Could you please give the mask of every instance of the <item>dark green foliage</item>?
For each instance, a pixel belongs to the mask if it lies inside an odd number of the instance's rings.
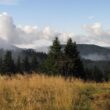
[[[100,82],[104,80],[103,74],[100,70],[100,69],[95,66],[93,72],[93,80],[98,81],[96,82]]]
[[[22,62],[22,68],[24,72],[30,72],[30,64],[28,56],[25,56]]]
[[[1,56],[0,61],[0,73],[4,72],[3,71],[3,60]]]
[[[22,73],[22,67],[21,58],[22,57],[18,56],[16,66],[16,72],[18,73]]]
[[[107,66],[106,71],[103,72],[103,80],[106,81],[110,81],[110,68],[108,67]],[[109,66],[110,66],[110,65],[109,64]]]
[[[58,62],[61,57],[61,53],[62,55],[61,50],[61,46],[59,41],[57,37],[56,37],[54,41],[53,40],[53,44],[50,48],[50,52],[49,50],[48,56],[46,60],[44,66],[45,64],[44,68],[45,66],[45,71],[50,74],[58,74],[59,73]]]
[[[13,60],[12,57],[12,52],[10,51],[4,51],[4,54],[1,55],[0,60],[0,74],[7,74],[11,75],[9,74],[14,73],[16,72],[17,73],[21,73],[23,74],[25,72],[31,73],[32,72],[40,72],[38,71],[42,72],[41,69],[41,67],[40,67],[45,59],[46,59],[47,55],[45,53],[35,52],[34,50],[28,49],[30,50],[23,50],[19,56],[13,56]]]
[[[85,71],[86,71],[85,74],[86,72],[85,78],[86,76],[86,80],[92,80],[98,82],[106,81],[105,76],[104,78],[104,74],[105,74],[106,77],[106,73],[104,73],[99,69],[99,68],[95,66],[93,69],[90,69],[86,68]]]
[[[15,67],[14,60],[12,59],[12,55],[11,51],[7,51],[4,57],[2,65],[2,72],[8,74],[15,73],[16,68]]]
[[[33,54],[30,65],[31,71],[33,71],[37,72],[38,70],[38,64],[37,57],[34,55]]]
[[[46,72],[50,73],[54,73],[58,74],[57,73],[66,77],[71,76],[71,77],[74,76],[82,78],[84,78],[84,70],[83,65],[80,59],[79,54],[77,50],[76,42],[75,44],[74,42],[73,44],[72,39],[69,39],[66,46],[65,47],[64,52],[62,49],[61,51],[61,46],[59,41],[58,38],[55,38],[54,42],[53,40],[53,44],[50,48],[50,49],[47,59],[45,63],[45,68]]]
[[[71,37],[69,40],[68,38],[67,45],[65,47],[64,51],[66,62],[65,61],[66,68],[65,66],[66,70],[65,69],[66,76],[74,76],[84,78],[84,70],[82,62],[79,56],[79,52],[77,51],[77,47],[75,41],[73,44]]]

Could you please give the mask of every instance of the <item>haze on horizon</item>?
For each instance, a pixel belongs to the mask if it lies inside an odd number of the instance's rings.
[[[0,0],[0,43],[4,42],[24,48],[34,48],[42,46],[46,46],[51,45],[52,41],[57,35],[61,42],[62,43],[66,43],[67,39],[70,37],[75,41],[78,43],[85,44],[94,44],[102,46],[109,46],[110,48],[110,17],[109,13],[110,7],[109,8],[110,2],[109,0],[32,0],[34,1],[26,0]]]

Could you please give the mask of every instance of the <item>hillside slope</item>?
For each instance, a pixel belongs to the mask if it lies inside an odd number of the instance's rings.
[[[6,76],[0,76],[0,109],[3,110],[110,110],[110,83],[92,83],[94,82],[84,83],[83,81],[76,79],[72,79],[71,81],[67,80],[66,80],[62,77],[51,77],[33,74],[34,75],[23,75],[25,76],[18,75],[10,77]]]

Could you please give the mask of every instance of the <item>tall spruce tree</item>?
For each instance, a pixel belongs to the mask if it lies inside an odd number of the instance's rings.
[[[37,56],[35,55],[33,55],[30,63],[31,71],[37,72],[38,70],[38,65]]]
[[[104,81],[104,75],[102,71],[96,66],[93,68],[92,76],[92,80],[97,81],[95,82],[100,82]]]
[[[56,37],[54,41],[53,40],[53,45],[51,46],[49,51],[48,56],[45,62],[45,68],[46,72],[48,72],[50,74],[55,74],[59,73],[59,67],[58,62],[61,56],[61,46],[59,41],[57,37]]]
[[[16,72],[22,73],[22,67],[21,58],[22,57],[18,56],[16,66]]]
[[[28,56],[26,55],[23,60],[22,63],[22,68],[24,72],[30,72],[30,64]]]
[[[71,38],[69,38],[66,45],[64,50],[66,62],[65,63],[65,75],[68,76],[72,76],[84,78],[84,70],[82,62],[80,58],[79,53],[77,49],[77,46],[75,42],[73,43]]]
[[[2,72],[3,68],[2,70],[3,66],[3,60],[1,56],[0,59],[0,73],[2,73]]]
[[[10,76],[11,73],[15,73],[15,66],[13,58],[12,60],[12,55],[11,51],[7,51],[4,57],[3,62],[3,66],[2,70],[3,68],[3,73],[9,74]]]

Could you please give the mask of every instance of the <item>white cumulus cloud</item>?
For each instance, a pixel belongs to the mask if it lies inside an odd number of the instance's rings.
[[[110,46],[110,29],[106,30],[104,30],[102,24],[100,23],[95,23],[91,24],[88,25],[88,24],[83,25],[83,29],[86,31],[86,35],[85,38],[88,39],[89,42],[87,43],[91,43],[103,46]]]
[[[68,33],[58,32],[54,30],[53,30],[48,26],[44,27],[43,29],[39,29],[37,26],[33,26],[27,25],[26,26],[18,25],[18,26],[14,24],[13,18],[5,12],[1,14],[0,15],[0,37],[1,39],[6,41],[10,43],[11,44],[16,45],[22,47],[20,46],[27,47],[34,47],[42,45],[47,45],[47,41],[51,42],[56,36],[59,37],[59,38],[62,43],[66,42],[67,38],[72,37],[74,37],[74,33]],[[42,41],[44,43],[41,43],[41,39]]]
[[[36,48],[37,46],[41,46],[50,45],[55,37],[58,37],[61,42],[62,43],[66,43],[67,39],[71,37],[72,39],[78,43],[88,43],[95,44],[103,46],[109,46],[110,44],[110,30],[104,30],[102,25],[101,23],[87,24],[83,25],[83,29],[84,29],[86,33],[82,35],[75,35],[74,32],[59,32],[54,30],[48,26],[47,26],[42,29],[35,25],[36,26],[27,25],[23,26],[21,25],[17,25],[15,24],[13,19],[10,15],[5,12],[0,14],[0,39],[1,41],[5,41],[10,44],[25,48]]]

